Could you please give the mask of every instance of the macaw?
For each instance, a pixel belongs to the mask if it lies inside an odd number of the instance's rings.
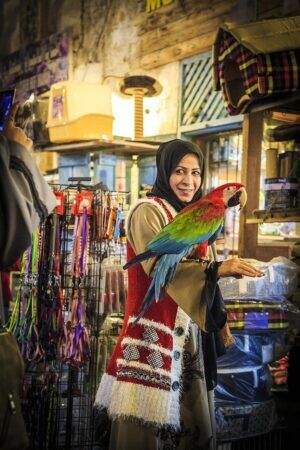
[[[210,246],[217,238],[220,233],[224,223],[225,214],[228,207],[234,207],[240,204],[240,209],[245,205],[247,198],[245,187],[239,183],[227,183],[215,189],[199,200],[192,204],[187,206],[178,213],[171,222],[164,227],[159,232],[146,246],[146,251],[136,256],[124,265],[124,270],[149,258],[155,257],[159,259],[155,266],[154,273],[150,286],[144,298],[140,312],[135,322],[139,320],[148,309],[154,300],[157,302],[162,298],[168,285],[173,279],[178,263],[195,248],[196,245],[208,242]]]

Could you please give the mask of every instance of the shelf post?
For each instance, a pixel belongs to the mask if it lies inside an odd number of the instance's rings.
[[[132,158],[133,164],[131,169],[131,173],[130,194],[130,203],[131,205],[136,203],[139,197],[139,174],[138,159],[138,155],[133,155]]]
[[[239,242],[239,256],[245,258],[256,258],[258,224],[247,224],[246,220],[251,214],[254,209],[258,209],[259,205],[260,176],[261,168],[261,147],[263,136],[263,112],[255,112],[244,115],[243,128],[243,149],[242,158],[241,181],[245,186],[247,191],[248,197],[246,207],[242,210],[240,215]]]

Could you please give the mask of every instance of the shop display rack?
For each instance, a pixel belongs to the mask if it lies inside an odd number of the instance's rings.
[[[288,208],[284,209],[280,209],[260,210],[253,210],[253,216],[246,219],[246,224],[255,223],[263,223],[286,222],[300,222],[300,208]]]
[[[107,313],[104,303],[102,267],[105,259],[112,256],[121,263],[124,259],[125,245],[122,236],[122,206],[126,198],[126,193],[112,192],[84,185],[85,179],[72,179],[73,185],[54,187],[63,203],[60,214],[58,206],[56,213],[50,215],[35,237],[30,250],[24,253],[20,287],[10,321],[10,327],[17,339],[26,364],[22,401],[25,420],[30,440],[30,449],[54,450],[59,449],[76,449],[85,450],[97,448],[94,433],[94,416],[93,403],[101,375],[99,368],[99,341],[100,331]],[[82,199],[91,201],[87,207],[78,204]],[[116,314],[122,317],[123,307],[119,305]],[[81,212],[76,211],[76,201]],[[77,241],[77,251],[73,251]],[[114,311],[113,305],[110,311]]]

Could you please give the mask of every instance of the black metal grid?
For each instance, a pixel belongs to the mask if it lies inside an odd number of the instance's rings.
[[[87,273],[80,282],[80,287],[84,293],[86,308],[86,326],[89,331],[91,359],[81,368],[74,368],[58,360],[52,345],[46,346],[45,358],[39,362],[34,361],[26,364],[26,372],[23,390],[23,408],[27,427],[30,439],[30,450],[43,449],[47,450],[66,449],[75,449],[88,450],[97,448],[94,437],[94,421],[93,404],[101,376],[97,362],[99,358],[99,340],[100,332],[105,316],[100,310],[101,281],[102,261],[108,254],[121,255],[124,251],[124,244],[116,244],[105,237],[102,223],[94,212],[101,212],[105,198],[117,199],[119,203],[125,198],[126,193],[115,193],[103,191],[101,189],[84,186],[80,183],[72,186],[59,186],[59,190],[64,190],[65,198],[65,213],[61,219],[61,251],[60,270],[61,278],[60,282],[65,302],[64,308],[65,322],[66,320],[74,286],[74,279],[71,273],[72,236],[74,227],[74,217],[71,212],[71,208],[76,192],[84,190],[93,190],[93,214],[90,218],[88,266]],[[44,305],[44,299],[42,281],[45,274],[44,268],[39,266],[39,296],[38,317],[41,322]],[[43,224],[40,235],[44,242],[43,251],[47,253],[47,224]]]

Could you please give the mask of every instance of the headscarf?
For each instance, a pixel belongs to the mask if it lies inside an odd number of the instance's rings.
[[[199,161],[199,165],[201,172],[201,184],[190,203],[192,203],[200,199],[202,195],[202,187],[205,166],[203,153],[198,146],[193,143],[179,139],[174,139],[160,145],[156,156],[157,174],[155,182],[151,191],[146,196],[156,196],[165,199],[174,207],[176,211],[179,211],[185,207],[187,203],[180,201],[170,187],[169,180],[173,170],[185,155],[192,153],[198,157]]]

